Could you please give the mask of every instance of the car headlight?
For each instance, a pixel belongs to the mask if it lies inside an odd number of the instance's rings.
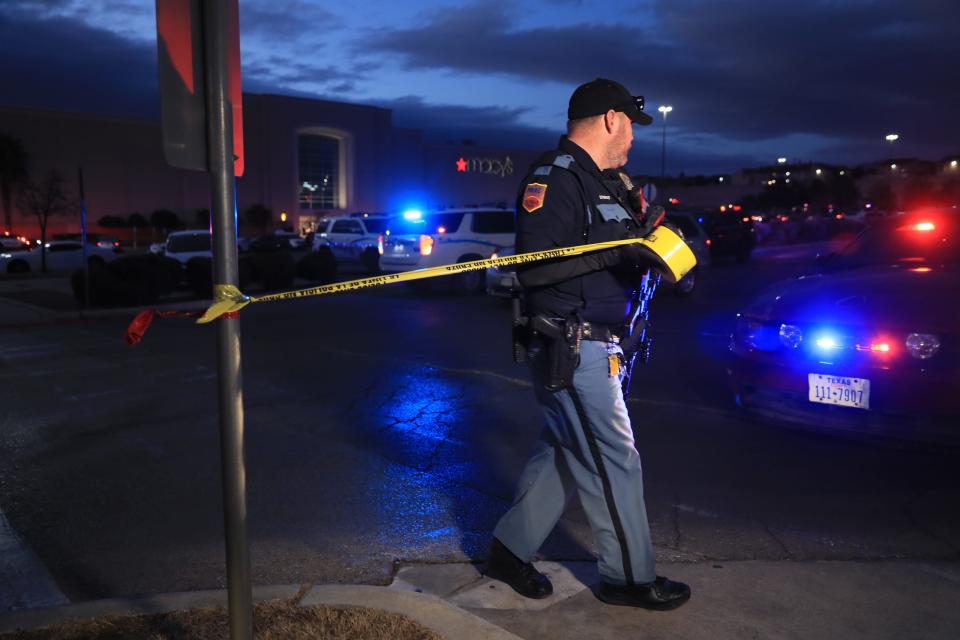
[[[908,351],[913,357],[924,360],[931,358],[937,353],[941,345],[939,338],[934,334],[912,333],[906,337],[905,344]]]
[[[800,345],[803,339],[803,332],[801,328],[795,325],[787,324],[781,324],[779,330],[779,340],[784,346],[795,349]]]

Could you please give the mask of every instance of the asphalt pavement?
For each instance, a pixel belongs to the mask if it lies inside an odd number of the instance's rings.
[[[744,416],[723,384],[726,344],[736,308],[763,286],[806,267],[808,256],[790,253],[764,252],[750,265],[718,265],[691,300],[659,295],[653,310],[657,343],[650,366],[638,378],[629,405],[645,470],[647,505],[661,573],[693,585],[692,602],[676,612],[657,614],[602,605],[593,596],[593,543],[583,514],[574,503],[542,550],[543,566],[564,589],[536,606],[477,574],[493,524],[506,507],[540,423],[525,372],[509,359],[509,311],[501,300],[417,292],[403,287],[252,307],[242,313],[249,515],[254,584],[366,585],[376,592],[402,590],[434,597],[522,637],[590,638],[642,633],[654,637],[956,637],[960,547],[960,487],[956,453],[797,432]],[[0,559],[2,600],[0,626],[59,602],[79,603],[118,598],[130,611],[144,594],[203,592],[225,586],[213,331],[184,320],[158,320],[141,345],[131,350],[122,343],[122,331],[136,310],[117,310],[81,317],[76,311],[44,311],[23,302],[7,303],[0,285],[0,512]]]

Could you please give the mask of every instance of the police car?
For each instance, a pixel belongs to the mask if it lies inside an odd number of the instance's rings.
[[[409,210],[395,220],[381,237],[378,244],[380,269],[386,274],[489,258],[494,253],[513,245],[515,238],[515,218],[513,210],[492,208],[464,208],[437,211],[425,213],[418,210]],[[484,272],[479,269],[458,274],[454,283],[457,289],[467,292],[482,292],[485,284]]]
[[[837,241],[832,253],[820,260],[818,272],[774,285],[744,308],[738,317],[730,346],[732,356],[727,373],[740,406],[773,420],[825,431],[850,431],[901,438],[960,441],[957,426],[960,413],[960,307],[955,296],[960,287],[959,211],[920,210],[876,221],[847,243]]]
[[[323,247],[328,247],[332,253],[339,271],[344,267],[360,267],[367,271],[377,272],[379,259],[378,248],[379,236],[385,231],[388,220],[387,216],[368,214],[353,215],[347,216],[323,218],[318,221],[313,239],[312,250],[316,252]]]

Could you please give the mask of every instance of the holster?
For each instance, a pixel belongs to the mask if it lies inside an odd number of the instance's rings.
[[[582,327],[578,318],[572,317],[564,321],[549,318],[542,316],[536,316],[529,319],[530,334],[542,341],[546,366],[544,386],[548,391],[558,391],[572,385],[574,373],[579,364],[582,335]]]

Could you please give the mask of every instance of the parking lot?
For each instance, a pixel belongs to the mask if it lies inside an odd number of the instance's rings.
[[[511,362],[509,309],[502,299],[417,291],[403,286],[250,307],[242,315],[250,533],[254,583],[389,582],[396,561],[435,563],[483,559],[493,524],[509,503],[514,485],[541,421],[524,368]],[[68,324],[26,324],[0,333],[0,379],[8,391],[0,415],[4,437],[0,451],[0,506],[12,528],[70,600],[221,587],[224,583],[214,329],[175,319],[157,321],[141,345],[130,350],[120,338],[129,318],[121,314]],[[960,551],[960,487],[954,450],[797,431],[743,414],[726,385],[727,346],[738,308],[769,283],[809,269],[816,246],[760,249],[749,264],[717,264],[692,298],[658,295],[652,315],[656,342],[651,363],[636,376],[629,404],[646,478],[646,497],[657,554],[662,563],[708,560],[956,560]],[[579,506],[573,505],[543,550],[545,558],[586,561],[594,548]]]

